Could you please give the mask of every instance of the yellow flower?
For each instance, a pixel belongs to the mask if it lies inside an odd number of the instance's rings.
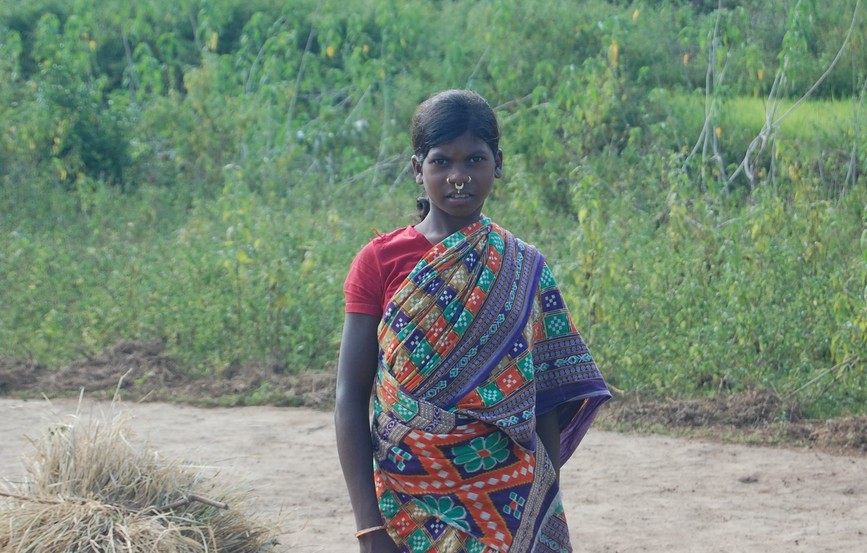
[[[633,23],[636,22],[640,14],[640,13],[639,9],[635,9],[633,13],[632,18]]]
[[[685,53],[683,56],[683,64],[687,66],[690,60],[690,55],[689,53]]]
[[[333,45],[329,45],[326,49],[326,54],[328,58],[333,58],[335,54],[335,48]]]

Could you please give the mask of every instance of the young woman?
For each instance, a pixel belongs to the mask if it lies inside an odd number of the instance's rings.
[[[484,204],[503,168],[496,115],[484,99],[471,91],[449,90],[432,96],[418,107],[412,122],[413,157],[411,161],[417,184],[423,185],[426,197],[420,223],[376,237],[357,254],[344,284],[346,315],[338,369],[336,419],[338,453],[354,511],[361,552],[558,552],[572,551],[558,487],[560,465],[573,453],[609,391],[571,319],[555,281],[540,252],[481,214]],[[374,395],[372,429],[369,410],[371,389]]]

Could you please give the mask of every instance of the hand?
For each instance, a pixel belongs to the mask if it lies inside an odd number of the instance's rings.
[[[363,553],[400,553],[400,551],[389,535],[385,530],[378,530],[364,535],[359,538],[360,552]]]

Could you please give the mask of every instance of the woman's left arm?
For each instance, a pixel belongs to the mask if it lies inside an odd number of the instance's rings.
[[[558,419],[557,408],[538,416],[536,420],[537,434],[550,458],[556,473],[559,481],[560,467],[560,432]]]

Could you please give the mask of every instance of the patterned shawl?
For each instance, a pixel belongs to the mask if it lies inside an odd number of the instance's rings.
[[[561,463],[573,453],[599,408],[610,395],[598,369],[573,324],[552,275],[539,251],[484,217],[429,249],[388,304],[378,331],[380,354],[375,389],[373,430],[377,495],[390,534],[404,552],[516,552],[571,551],[554,467],[536,435],[536,416],[557,409],[561,432]]]

